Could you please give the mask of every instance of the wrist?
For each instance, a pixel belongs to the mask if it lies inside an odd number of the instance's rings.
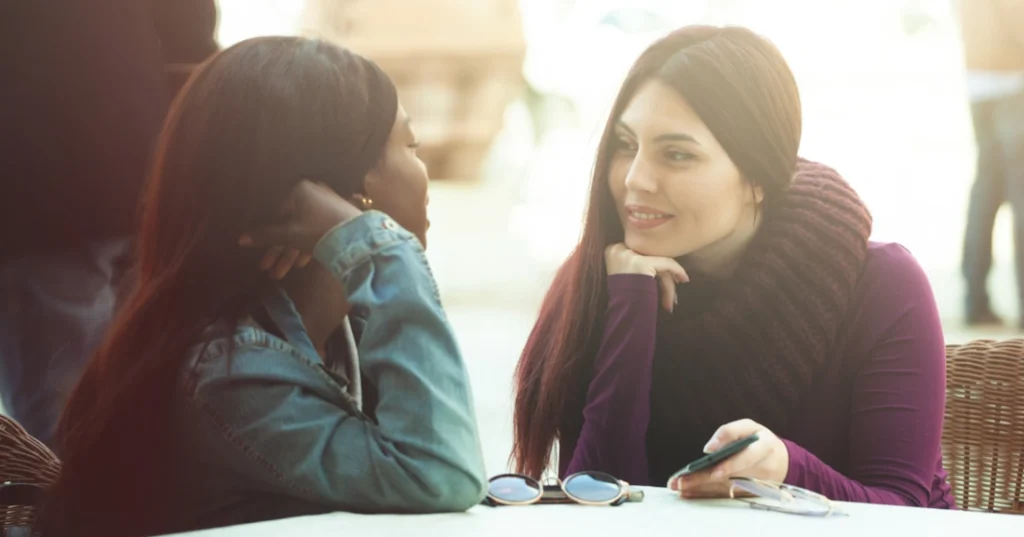
[[[329,217],[324,219],[324,224],[322,227],[322,233],[319,240],[321,240],[335,230],[341,227],[362,215],[364,213],[358,209],[353,207],[350,209],[342,207],[334,211]]]
[[[330,227],[325,231],[323,233],[317,241],[313,250],[315,252],[320,249],[321,244],[322,244],[338,230],[353,222],[359,215],[350,218],[346,218],[342,220]]]
[[[651,294],[657,298],[658,290],[656,281],[654,278],[641,274],[619,273],[609,275],[606,279],[606,285],[609,292],[612,295],[623,293],[631,295]]]
[[[656,272],[654,269],[646,267],[628,267],[624,268],[617,268],[611,269],[610,267],[607,271],[608,276],[619,275],[631,275],[644,276],[652,278],[656,277]]]

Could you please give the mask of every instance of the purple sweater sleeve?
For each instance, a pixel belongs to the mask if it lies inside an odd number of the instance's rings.
[[[945,353],[943,335],[933,294],[927,278],[912,256],[900,245],[883,246],[875,261],[866,266],[864,277],[865,293],[864,304],[853,322],[852,336],[866,342],[866,351],[852,371],[854,375],[852,401],[848,475],[841,474],[795,443],[785,441],[791,459],[786,483],[818,491],[836,501],[918,506],[927,506],[930,492],[941,458],[941,439],[945,398]]]
[[[585,470],[603,471],[632,484],[647,485],[648,477],[645,441],[650,412],[649,401],[658,309],[658,293],[656,279],[643,275],[621,274],[607,277],[608,301],[603,339],[595,360],[593,377],[588,389],[582,430],[568,463],[562,465],[562,476]],[[562,457],[569,455],[563,451]]]

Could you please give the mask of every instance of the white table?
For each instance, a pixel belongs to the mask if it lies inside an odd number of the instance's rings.
[[[847,516],[826,518],[804,517],[751,509],[743,502],[725,500],[703,501],[683,501],[664,488],[644,488],[647,496],[642,503],[611,507],[587,507],[575,505],[554,505],[494,508],[478,506],[465,513],[437,515],[362,515],[339,513],[302,517],[182,534],[177,537],[363,536],[382,537],[417,535],[450,537],[473,536],[571,537],[578,535],[589,537],[720,536],[782,536],[877,537],[883,535],[914,537],[958,536],[963,537],[1024,537],[1024,516],[977,513],[857,504],[837,503],[838,508]]]

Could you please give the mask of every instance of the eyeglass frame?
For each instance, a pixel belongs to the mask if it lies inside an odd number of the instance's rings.
[[[536,504],[542,502],[546,493],[554,487],[561,491],[569,502],[551,501],[551,503],[575,503],[586,506],[608,506],[617,507],[627,502],[642,502],[645,496],[643,490],[633,490],[629,483],[603,472],[593,471],[583,471],[572,474],[564,479],[552,478],[554,485],[548,485],[537,479],[522,474],[510,473],[495,475],[488,479],[488,486],[495,480],[503,478],[520,478],[537,484],[540,492],[534,499],[519,502],[509,501],[494,497],[488,492],[484,502],[491,506],[523,506]],[[615,481],[619,487],[619,492],[615,497],[605,501],[596,502],[580,499],[570,494],[564,484],[578,476],[594,476],[605,476]]]
[[[821,494],[796,486],[753,478],[741,477],[731,477],[730,481],[729,498],[747,503],[752,508],[781,513],[824,518],[832,516],[840,516],[845,514],[836,509],[833,501]],[[803,499],[815,502],[825,507],[825,512],[820,513],[773,507],[757,501],[759,499],[769,499],[762,496],[756,496],[749,498],[737,497],[735,493],[737,486],[737,482],[747,482],[775,489],[782,493],[787,494],[792,498],[798,495]],[[740,487],[740,490],[753,494],[749,491]]]

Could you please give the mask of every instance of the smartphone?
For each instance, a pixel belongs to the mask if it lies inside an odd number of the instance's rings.
[[[690,475],[712,467],[738,453],[759,439],[756,433],[749,436],[736,440],[714,452],[706,455],[688,464],[668,478],[670,482],[680,477]]]

